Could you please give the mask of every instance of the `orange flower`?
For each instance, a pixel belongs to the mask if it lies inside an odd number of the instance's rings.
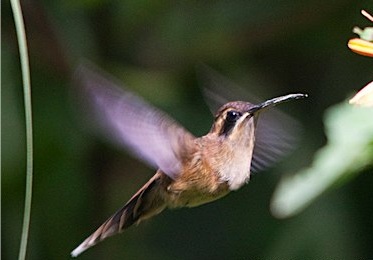
[[[373,43],[359,38],[355,38],[348,41],[348,47],[354,52],[364,56],[373,57]]]
[[[349,48],[356,53],[366,56],[371,57],[373,57],[373,27],[367,27],[363,29],[361,29],[358,27],[354,27],[353,30],[354,33],[358,34],[360,38],[356,38],[349,40],[348,45]],[[368,19],[373,22],[373,18],[369,13],[362,9],[361,13]]]

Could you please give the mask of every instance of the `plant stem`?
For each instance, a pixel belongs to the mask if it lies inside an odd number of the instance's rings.
[[[33,141],[32,122],[31,95],[30,76],[28,54],[25,30],[21,7],[18,0],[10,0],[14,17],[15,26],[17,34],[20,56],[24,94],[25,117],[26,129],[26,183],[25,200],[22,233],[18,259],[21,260],[25,259],[26,255],[27,246],[29,231],[31,210],[32,194],[33,168]]]

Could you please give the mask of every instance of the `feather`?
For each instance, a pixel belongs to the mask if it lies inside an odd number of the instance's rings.
[[[155,168],[159,168],[166,174],[174,180],[181,171],[182,163],[185,155],[185,151],[188,147],[188,142],[194,138],[190,133],[163,112],[152,106],[141,98],[126,90],[118,84],[116,84],[114,79],[90,65],[85,64],[80,66],[75,75],[75,80],[80,91],[81,105],[85,107],[86,116],[93,120],[93,126],[98,127],[103,134],[109,137],[113,143],[119,144],[149,165]]]
[[[275,108],[270,108],[260,114],[257,120],[255,139],[255,143],[251,165],[251,172],[257,172],[262,171],[269,167],[294,150],[298,142],[301,130],[300,124],[295,120],[289,116]],[[212,69],[205,65],[199,65],[197,70],[203,89],[205,100],[213,113],[223,104],[232,101],[238,100],[251,102],[255,104],[260,103],[258,98],[252,95],[242,88],[229,80]]]

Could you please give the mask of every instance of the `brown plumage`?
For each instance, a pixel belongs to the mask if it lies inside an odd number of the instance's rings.
[[[165,114],[147,103],[140,98],[119,88],[110,80],[94,70],[83,67],[77,73],[78,83],[82,88],[86,104],[90,107],[98,121],[100,128],[113,137],[114,141],[123,145],[144,161],[158,168],[156,173],[128,202],[76,248],[71,254],[75,256],[108,237],[121,232],[131,226],[162,212],[165,208],[191,207],[198,206],[219,199],[233,190],[237,190],[249,180],[251,163],[255,142],[255,128],[258,112],[267,107],[292,99],[303,98],[304,94],[293,94],[273,99],[258,105],[254,105],[248,102],[239,101],[227,103],[218,110],[213,126],[207,135],[197,138]]]

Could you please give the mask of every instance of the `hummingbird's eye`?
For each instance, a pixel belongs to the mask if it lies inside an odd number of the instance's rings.
[[[225,121],[221,130],[221,134],[223,134],[228,135],[234,127],[236,123],[236,122],[242,115],[243,114],[237,111],[231,110],[233,111],[228,111],[225,118]]]
[[[232,123],[236,122],[242,115],[240,112],[234,111],[229,111],[228,113],[227,111],[226,120],[227,122]]]

